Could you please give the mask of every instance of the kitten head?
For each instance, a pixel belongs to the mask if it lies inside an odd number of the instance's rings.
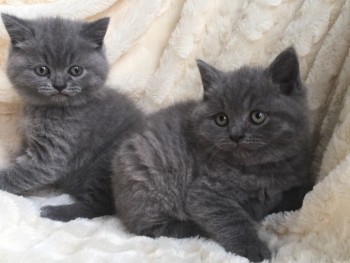
[[[11,40],[11,44],[7,66],[7,73],[10,80],[25,102],[36,105],[77,105],[87,101],[104,85],[108,72],[108,64],[103,49],[103,41],[109,22],[109,18],[104,18],[90,23],[59,18],[41,18],[34,20],[26,20],[2,13],[2,19]]]
[[[306,92],[300,80],[298,58],[293,48],[288,48],[279,55],[268,68],[250,67],[244,67],[232,72],[222,72],[200,60],[197,61],[203,84],[204,90],[203,100],[196,109],[193,116],[197,132],[201,141],[207,147],[228,155],[236,163],[250,165],[282,160],[294,155],[306,144],[308,135],[308,113],[306,99]]]

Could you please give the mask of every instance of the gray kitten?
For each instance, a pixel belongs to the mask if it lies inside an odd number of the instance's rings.
[[[16,194],[23,194],[34,191],[49,185],[54,185],[76,198],[76,202],[70,205],[42,207],[41,216],[57,220],[68,221],[78,217],[90,218],[114,213],[110,180],[111,169],[110,164],[111,156],[127,135],[142,124],[142,115],[128,99],[115,91],[104,86],[108,71],[108,66],[103,47],[103,41],[110,18],[104,18],[91,23],[55,18],[42,18],[34,20],[27,20],[8,15],[2,13],[2,19],[11,39],[11,45],[8,58],[7,71],[8,77],[23,100],[22,127],[24,140],[21,153],[10,166],[0,171],[0,189]]]
[[[310,189],[312,182],[309,172],[308,131],[308,110],[306,100],[306,92],[299,78],[299,66],[297,56],[293,48],[289,48],[280,54],[268,68],[258,68],[245,67],[233,72],[222,72],[199,60],[198,65],[204,88],[203,101],[182,103],[163,110],[150,116],[144,129],[124,142],[115,156],[113,163],[114,175],[112,179],[117,213],[128,230],[136,234],[154,237],[167,236],[180,238],[199,235],[213,239],[223,246],[226,250],[244,256],[253,261],[260,261],[270,257],[270,251],[257,235],[257,222],[272,211],[292,210],[300,207],[305,193]]]

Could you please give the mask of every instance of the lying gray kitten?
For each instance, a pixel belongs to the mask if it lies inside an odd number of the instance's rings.
[[[110,178],[111,170],[110,163],[111,155],[128,134],[134,130],[142,121],[141,114],[128,99],[115,91],[104,86],[108,71],[108,65],[103,49],[103,41],[110,18],[105,18],[89,23],[58,18],[43,18],[35,20],[25,20],[2,13],[2,19],[11,39],[7,68],[8,77],[23,100],[22,126],[24,140],[21,152],[10,167],[0,170],[0,189],[16,194],[23,194],[51,185],[55,185],[76,198],[76,202],[70,205],[42,207],[41,216],[57,220],[68,221],[78,217],[91,218],[114,213]]]
[[[246,67],[233,72],[222,72],[199,60],[198,64],[204,88],[203,101],[182,103],[168,108],[150,116],[146,127],[123,143],[116,155],[113,162],[114,175],[112,179],[117,213],[128,230],[136,234],[154,237],[167,236],[180,238],[199,235],[213,239],[223,246],[226,250],[244,256],[253,261],[260,261],[270,257],[270,252],[266,245],[258,238],[256,227],[259,220],[272,211],[299,209],[305,194],[313,182],[309,176],[308,125],[306,92],[300,81],[298,60],[294,49],[290,48],[280,54],[267,69]]]

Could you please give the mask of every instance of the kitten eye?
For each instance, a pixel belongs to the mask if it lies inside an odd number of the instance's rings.
[[[40,76],[46,76],[50,74],[50,71],[48,67],[44,66],[37,66],[35,69],[35,73]]]
[[[252,123],[257,124],[261,124],[265,121],[266,117],[266,116],[263,112],[259,111],[253,111],[250,116]]]
[[[83,72],[83,67],[79,66],[73,66],[68,70],[70,71],[68,71],[70,75],[75,76],[80,76]]]
[[[216,115],[215,118],[215,122],[218,126],[223,127],[227,125],[228,123],[228,116],[224,113],[220,113]]]

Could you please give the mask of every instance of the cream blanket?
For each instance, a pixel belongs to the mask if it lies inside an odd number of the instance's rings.
[[[308,87],[312,121],[314,156],[314,170],[318,177],[318,183],[312,192],[308,194],[301,210],[291,213],[271,215],[262,222],[261,233],[275,253],[273,262],[350,262],[350,114],[350,0],[188,0],[1,0],[0,11],[28,18],[45,15],[56,15],[89,20],[104,16],[111,16],[111,22],[106,38],[107,53],[111,68],[108,83],[127,94],[147,112],[152,112],[177,101],[200,97],[202,90],[194,58],[201,58],[221,69],[234,69],[244,64],[265,65],[286,46],[294,45],[300,57],[302,77]],[[226,252],[214,242],[196,238],[180,240],[168,238],[152,239],[130,235],[115,217],[96,218],[92,220],[78,219],[68,223],[55,222],[39,217],[39,206],[45,204],[55,204],[70,201],[67,195],[34,197],[25,198],[0,191],[0,262],[237,262],[246,262],[248,260]],[[10,154],[15,151],[18,144],[17,126],[20,101],[6,78],[4,70],[8,44],[8,37],[1,23],[0,28],[0,155],[1,165],[5,165]]]

